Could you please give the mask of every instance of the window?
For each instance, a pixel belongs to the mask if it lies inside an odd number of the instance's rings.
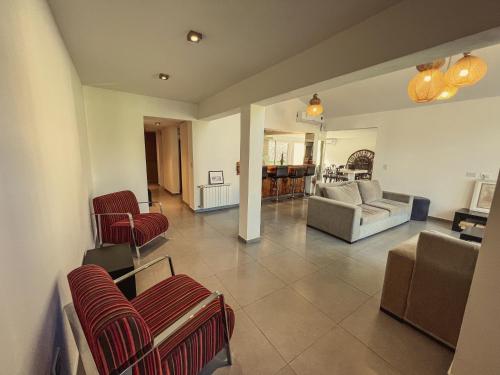
[[[300,165],[304,164],[305,148],[305,144],[303,143],[294,143],[293,146],[293,165]]]

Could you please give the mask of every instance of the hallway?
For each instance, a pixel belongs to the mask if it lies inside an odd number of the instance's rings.
[[[162,239],[142,252],[141,264],[165,254],[172,256],[176,273],[187,273],[209,289],[223,291],[229,304],[236,310],[236,328],[231,342],[234,359],[234,366],[218,369],[215,374],[278,374],[282,375],[331,374],[445,374],[452,359],[452,352],[416,330],[379,311],[379,301],[384,275],[386,254],[391,247],[425,229],[433,229],[449,233],[446,224],[437,221],[419,222],[413,221],[351,245],[306,226],[307,199],[303,199],[278,203],[262,203],[262,240],[257,244],[244,244],[238,240],[238,209],[194,214],[179,198],[156,188],[153,192],[154,200],[159,199],[171,224],[166,240]],[[168,276],[167,266],[160,263],[138,277],[139,292]]]

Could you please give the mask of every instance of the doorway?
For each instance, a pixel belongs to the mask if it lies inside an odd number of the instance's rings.
[[[147,181],[150,186],[154,184],[173,195],[182,195],[182,199],[186,204],[191,205],[193,192],[191,185],[193,180],[192,176],[191,159],[191,122],[177,119],[144,116],[144,132],[147,174]]]
[[[144,135],[145,143],[146,170],[147,174],[147,180],[148,184],[159,184],[158,173],[158,168],[157,145],[156,132],[145,131]]]

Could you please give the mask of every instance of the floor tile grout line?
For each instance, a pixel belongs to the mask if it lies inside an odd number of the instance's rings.
[[[337,326],[347,334],[360,343],[365,347],[371,352],[379,358],[391,368],[402,375],[403,373],[401,370],[386,359],[380,354],[373,349],[348,330],[341,325],[340,324]]]
[[[288,363],[276,346],[273,344],[269,337],[265,334],[254,320],[247,312],[242,306],[241,310],[257,329],[265,339],[278,354],[285,364],[287,365]]]

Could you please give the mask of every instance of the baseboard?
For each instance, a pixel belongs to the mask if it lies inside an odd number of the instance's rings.
[[[261,241],[261,237],[256,238],[249,240],[244,239],[244,238],[239,235],[238,234],[238,239],[243,242],[247,244],[251,244],[260,242]]]
[[[453,220],[437,217],[432,216],[428,216],[429,219],[442,222],[448,223],[452,223],[453,221]]]
[[[235,204],[231,205],[228,205],[210,208],[201,208],[194,210],[195,213],[199,213],[215,211],[220,210],[229,209],[239,207],[239,204]]]

